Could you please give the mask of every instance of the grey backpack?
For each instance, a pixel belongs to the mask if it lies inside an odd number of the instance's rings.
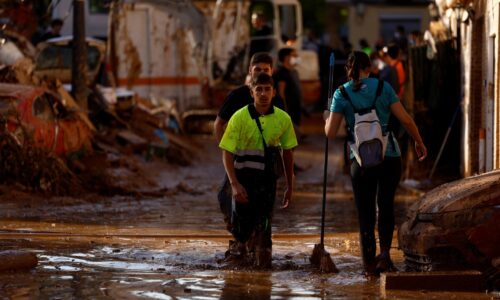
[[[367,108],[361,109],[356,108],[352,102],[343,85],[339,87],[340,90],[345,99],[350,103],[353,108],[355,117],[354,128],[348,131],[350,135],[350,147],[357,161],[361,167],[366,168],[377,166],[383,162],[387,145],[388,136],[384,134],[375,108],[376,100],[381,94],[383,86],[383,81],[379,80],[374,100],[371,106]]]

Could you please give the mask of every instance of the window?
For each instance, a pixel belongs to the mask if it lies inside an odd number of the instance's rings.
[[[89,0],[89,10],[90,14],[108,14],[109,12],[109,6],[111,1],[104,0]]]
[[[71,46],[67,45],[62,46],[56,45],[50,45],[43,49],[37,58],[36,67],[37,70],[60,69],[71,69],[72,63],[72,50]],[[87,63],[89,70],[93,70],[98,66],[100,62],[100,58],[101,54],[97,48],[92,46],[87,46]]]
[[[297,26],[296,5],[279,5],[279,8],[281,36],[282,41],[285,43],[290,40],[297,40]]]

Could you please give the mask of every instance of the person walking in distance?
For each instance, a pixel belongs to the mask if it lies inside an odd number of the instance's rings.
[[[271,232],[272,213],[276,195],[277,171],[275,167],[277,163],[284,167],[286,179],[286,187],[282,204],[282,208],[287,208],[291,202],[293,187],[293,154],[292,149],[298,145],[290,117],[286,112],[272,105],[272,98],[275,92],[273,80],[271,76],[265,73],[261,73],[253,79],[250,87],[254,102],[238,110],[231,118],[218,146],[223,150],[223,162],[230,186],[232,198],[231,219],[232,225],[231,232],[236,241],[228,251],[226,257],[233,255],[241,257],[247,256],[254,257],[254,266],[261,268],[271,268],[272,247]],[[276,155],[280,148],[283,152],[283,162],[280,155]]]
[[[274,46],[273,31],[271,27],[267,23],[265,15],[261,12],[253,12],[251,18],[251,26],[252,24],[251,33],[251,39],[250,44],[249,55],[252,56],[256,53],[261,52],[268,52],[272,50]]]
[[[406,75],[403,63],[401,59],[401,51],[398,45],[392,43],[383,48],[383,53],[387,54],[386,61],[389,65],[396,69],[397,76],[398,80],[399,88],[396,92],[400,100],[403,100],[404,94],[405,93]]]
[[[397,141],[387,129],[389,115],[393,114],[401,123],[415,141],[415,148],[419,161],[423,160],[427,155],[427,151],[414,121],[405,110],[394,91],[388,83],[374,78],[369,78],[371,67],[371,61],[365,53],[360,51],[354,51],[349,55],[346,66],[346,70],[349,81],[338,88],[333,95],[329,113],[325,125],[325,133],[330,138],[335,138],[342,119],[345,117],[351,139],[351,161],[350,174],[358,216],[361,251],[365,275],[370,276],[394,269],[390,256],[394,227],[394,202],[395,192],[401,176],[401,156]],[[357,121],[362,111],[375,111],[383,137],[388,140],[380,164],[369,166],[360,164],[359,158],[354,154],[362,148],[356,148],[354,142],[359,141],[359,136],[355,134],[354,125]],[[380,254],[376,256],[375,226],[377,218],[377,210],[378,206],[378,230],[380,250]]]
[[[302,94],[298,72],[295,67],[299,62],[299,57],[296,50],[292,48],[281,48],[278,53],[278,60],[279,64],[273,76],[278,94],[285,101],[285,109],[292,119],[293,122],[297,129],[299,128],[301,119],[301,110]]]

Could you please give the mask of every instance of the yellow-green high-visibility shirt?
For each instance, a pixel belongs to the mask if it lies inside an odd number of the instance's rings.
[[[247,167],[264,170],[263,160],[257,158],[264,157],[264,147],[261,133],[257,125],[255,118],[259,118],[263,133],[267,146],[272,147],[279,147],[286,150],[294,148],[298,145],[293,126],[290,116],[284,111],[276,107],[272,106],[267,114],[261,115],[257,112],[253,104],[251,104],[242,108],[233,114],[229,121],[226,129],[219,145],[220,148],[232,153],[236,156],[235,168],[239,169]]]

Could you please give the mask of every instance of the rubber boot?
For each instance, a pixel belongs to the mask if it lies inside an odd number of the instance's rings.
[[[270,269],[272,266],[272,249],[268,248],[257,247],[255,253],[255,265],[257,268],[264,269]]]

